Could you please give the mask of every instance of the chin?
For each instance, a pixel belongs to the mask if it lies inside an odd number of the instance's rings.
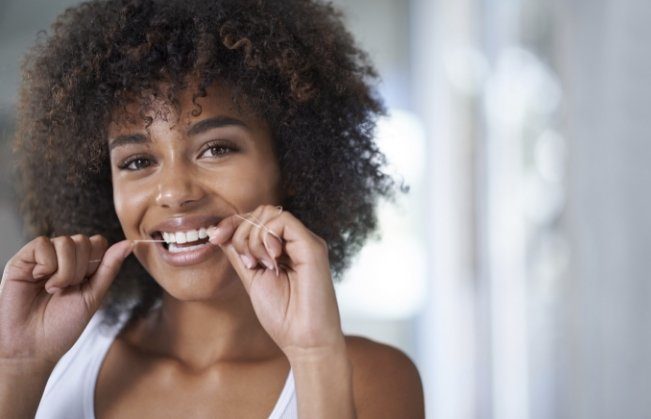
[[[174,273],[170,272],[166,273],[164,277],[156,280],[166,293],[177,300],[191,302],[216,300],[224,298],[231,294],[235,288],[243,286],[236,274],[232,269],[228,269],[229,272],[218,273],[194,272],[189,269],[185,270],[178,270]]]

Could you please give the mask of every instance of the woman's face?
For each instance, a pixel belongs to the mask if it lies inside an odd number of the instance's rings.
[[[108,133],[115,209],[127,239],[140,240],[165,239],[166,243],[139,243],[133,252],[145,268],[168,293],[181,300],[203,300],[218,297],[226,286],[240,283],[221,249],[206,244],[205,230],[227,216],[251,211],[261,204],[280,204],[280,173],[269,130],[264,121],[235,106],[227,89],[213,84],[206,97],[194,100],[200,109],[192,103],[193,88],[189,88],[180,95],[178,111],[163,102],[156,102],[146,114],[154,119],[148,127],[141,114],[139,105],[134,103],[126,108],[130,118],[118,118],[109,127]],[[198,116],[192,116],[192,110],[202,109]]]

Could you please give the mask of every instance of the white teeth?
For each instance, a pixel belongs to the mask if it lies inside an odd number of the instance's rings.
[[[180,247],[175,244],[176,243],[171,243],[169,246],[168,251],[171,253],[175,253],[186,252],[194,250],[201,247],[202,247],[210,245],[208,243],[204,243],[190,246]]]
[[[187,242],[193,242],[198,240],[199,239],[199,235],[198,231],[194,230],[190,231],[188,231],[185,233],[187,240]]]
[[[164,241],[168,244],[175,243],[181,244],[194,242],[198,240],[204,239],[208,237],[207,228],[203,227],[197,230],[191,230],[183,232],[162,232],[162,237]]]

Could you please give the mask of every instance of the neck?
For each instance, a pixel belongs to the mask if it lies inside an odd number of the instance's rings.
[[[173,359],[192,369],[200,370],[221,362],[242,362],[267,360],[278,357],[282,353],[260,324],[251,304],[249,297],[243,287],[238,281],[232,296],[215,301],[180,301],[165,292],[160,308],[137,327],[136,333],[143,348],[164,357]]]

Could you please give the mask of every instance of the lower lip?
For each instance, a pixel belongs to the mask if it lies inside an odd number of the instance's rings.
[[[163,260],[170,265],[179,267],[188,266],[204,262],[214,256],[219,247],[209,244],[190,250],[177,253],[172,253],[166,250],[161,243],[157,243],[156,247]]]

